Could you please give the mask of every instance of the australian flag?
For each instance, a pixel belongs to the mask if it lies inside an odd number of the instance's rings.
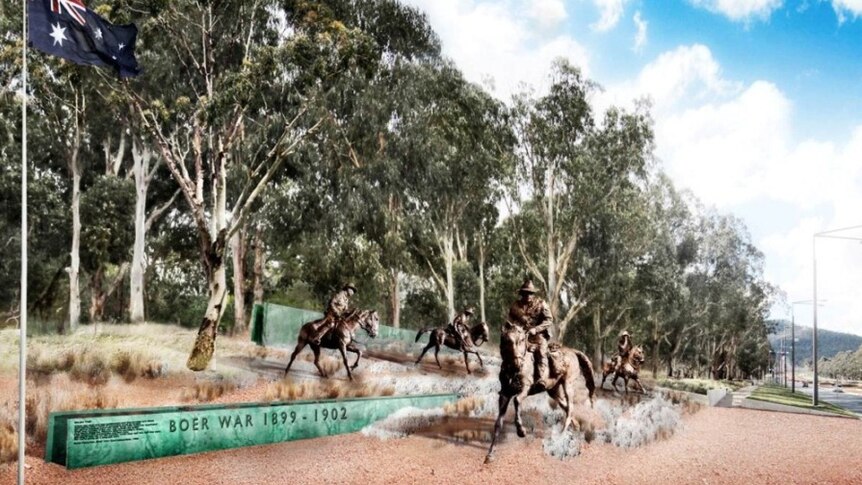
[[[29,40],[31,45],[43,52],[60,57],[79,64],[103,66],[111,66],[116,68],[121,78],[132,77],[141,73],[135,57],[134,52],[137,30],[134,24],[114,26],[84,6],[81,0],[28,0]]]

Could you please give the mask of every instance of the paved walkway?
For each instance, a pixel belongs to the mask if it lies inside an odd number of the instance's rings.
[[[732,397],[731,407],[742,407],[742,403],[747,399],[758,386],[747,386],[731,393]]]

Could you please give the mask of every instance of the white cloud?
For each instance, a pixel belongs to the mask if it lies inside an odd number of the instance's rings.
[[[561,15],[557,1],[512,1],[498,2],[467,0],[404,0],[409,4],[420,8],[427,13],[432,26],[439,35],[443,44],[444,54],[454,60],[470,81],[478,82],[493,81],[493,93],[502,99],[507,99],[521,88],[522,83],[540,88],[546,84],[551,63],[558,57],[566,58],[589,74],[589,56],[587,50],[570,35],[549,33],[547,28],[541,27],[553,21],[559,22],[565,13],[564,6]],[[544,20],[540,21],[534,16],[536,4],[542,4]]]
[[[734,21],[749,21],[755,18],[768,19],[772,12],[783,6],[783,0],[688,0],[692,5],[706,9],[714,13],[721,14]],[[838,1],[859,1],[857,0],[835,0]]]
[[[854,20],[862,15],[862,0],[832,0],[832,5],[841,24],[846,20],[848,15],[853,17]]]
[[[530,0],[527,6],[529,16],[539,23],[542,28],[550,28],[555,27],[567,18],[567,14],[563,0]]]
[[[759,204],[767,203],[789,211],[781,216],[798,220],[771,233],[760,229],[762,236],[756,243],[766,253],[766,277],[786,290],[791,299],[811,298],[812,281],[811,240],[815,232],[862,223],[862,126],[857,127],[847,141],[797,138],[793,136],[794,102],[775,84],[761,79],[746,85],[724,78],[720,65],[706,45],[681,46],[660,56],[643,68],[635,80],[608,88],[604,104],[622,104],[636,96],[647,94],[654,99],[654,108],[657,155],[678,186],[691,189],[703,201],[724,211],[756,211]],[[862,245],[852,241],[818,239],[818,296],[829,300],[819,321],[821,328],[862,333],[862,272],[847,269],[862,267]],[[810,324],[803,316],[799,323]]]
[[[637,11],[633,18],[636,28],[633,50],[636,52],[641,52],[647,41],[647,36],[648,22],[642,18],[640,11]]]
[[[681,108],[731,94],[736,94],[742,90],[740,84],[726,80],[722,76],[720,65],[714,58],[709,48],[701,44],[696,44],[689,46],[681,46],[661,54],[657,59],[645,66],[634,80],[610,86],[595,100],[600,109],[612,105],[626,105],[636,98],[647,96],[652,99],[655,111],[658,116],[677,111]]]
[[[628,0],[592,0],[600,12],[600,16],[599,20],[591,25],[591,28],[600,32],[605,32],[616,26],[624,11],[624,7]]]

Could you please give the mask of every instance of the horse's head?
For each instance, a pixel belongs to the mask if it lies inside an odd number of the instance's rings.
[[[377,336],[379,325],[379,313],[375,310],[366,310],[361,313],[359,320],[359,324],[367,333],[371,338],[375,338]]]
[[[473,338],[474,345],[479,346],[488,341],[490,332],[487,322],[482,321],[474,327],[471,333]]]
[[[642,346],[635,346],[632,350],[630,354],[632,363],[638,366],[642,365],[645,360],[645,355]]]
[[[519,326],[506,321],[502,327],[500,343],[500,351],[503,362],[513,364],[515,367],[520,369],[526,353],[527,341],[525,331]]]

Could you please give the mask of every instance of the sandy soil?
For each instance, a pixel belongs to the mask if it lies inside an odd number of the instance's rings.
[[[166,484],[357,483],[542,483],[731,484],[862,483],[862,421],[773,413],[739,409],[708,408],[686,419],[685,426],[673,438],[636,449],[623,449],[604,444],[585,445],[581,455],[563,462],[543,454],[541,441],[530,437],[522,440],[509,432],[498,450],[497,461],[489,465],[482,464],[486,449],[485,443],[458,443],[431,435],[384,441],[356,434],[248,448],[70,471],[35,457],[28,458],[27,484]],[[14,468],[8,465],[0,470],[0,483],[14,483]]]

